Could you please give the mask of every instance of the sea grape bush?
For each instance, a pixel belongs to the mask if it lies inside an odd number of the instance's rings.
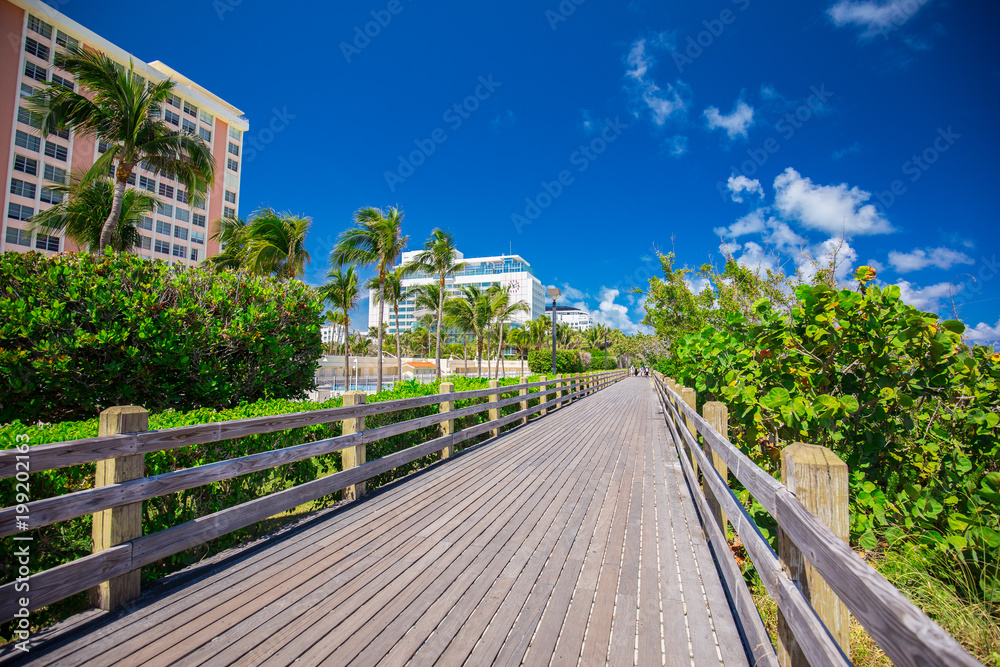
[[[108,406],[138,404],[154,411],[229,407],[266,398],[299,398],[314,385],[315,360],[321,355],[320,329],[322,302],[313,289],[300,282],[174,266],[125,253],[96,256],[71,252],[48,258],[38,253],[10,253],[0,256],[0,424],[16,419],[52,422],[90,418]]]
[[[584,372],[584,365],[579,353],[574,350],[558,350],[556,357],[556,374]],[[535,350],[528,353],[528,366],[532,373],[551,375],[552,367],[552,350]]]
[[[765,469],[780,478],[780,447],[795,441],[826,445],[850,465],[852,540],[867,548],[875,548],[881,536],[893,541],[914,534],[925,547],[959,555],[966,571],[974,574],[981,593],[1000,600],[996,582],[1000,536],[1000,356],[990,348],[964,344],[962,322],[943,320],[903,303],[899,287],[873,285],[874,272],[864,266],[857,272],[858,289],[837,289],[826,284],[798,285],[790,312],[777,311],[769,298],[759,299],[748,312],[717,312],[699,329],[675,336],[669,356],[660,359],[658,370],[697,390],[699,402],[718,400],[729,406],[732,440]]]

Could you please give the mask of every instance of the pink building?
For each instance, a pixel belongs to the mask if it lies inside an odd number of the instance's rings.
[[[0,0],[0,34],[7,36],[0,48],[0,136],[0,174],[3,184],[3,228],[0,237],[0,251],[36,251],[48,253],[79,249],[70,239],[29,232],[29,217],[59,201],[60,194],[48,187],[92,166],[101,149],[93,140],[64,133],[42,137],[32,126],[33,119],[24,100],[49,81],[68,87],[76,86],[71,76],[53,65],[57,51],[74,44],[103,52],[126,66],[133,61],[137,73],[150,80],[174,80],[174,95],[162,110],[164,120],[179,130],[195,133],[208,143],[216,160],[216,180],[201,206],[192,205],[180,183],[168,176],[137,167],[133,186],[151,191],[162,203],[142,224],[142,246],[134,251],[142,256],[193,265],[218,252],[218,243],[211,241],[210,222],[238,212],[243,132],[248,130],[248,121],[238,109],[157,60],[147,64],[38,0]]]

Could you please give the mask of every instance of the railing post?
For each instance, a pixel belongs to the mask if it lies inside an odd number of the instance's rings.
[[[713,401],[705,404],[703,410],[703,415],[710,425],[725,438],[729,438],[728,425],[728,409],[724,403]],[[727,536],[727,517],[710,487],[707,483],[705,489],[708,502],[716,521],[722,532],[723,536]],[[728,467],[721,457],[717,454],[706,438],[705,443],[707,451],[715,469],[728,487]]]
[[[529,408],[529,403],[526,399],[519,402],[519,407],[520,411],[525,411]],[[528,388],[521,388],[519,391],[519,395],[523,397],[527,396],[528,392]],[[528,380],[527,376],[522,376],[519,381],[519,384],[526,384]],[[528,420],[527,415],[521,419],[521,425],[527,424]]]
[[[455,431],[455,420],[448,420],[441,423],[441,436],[452,435]],[[454,391],[454,383],[448,382],[441,382],[439,389],[439,393],[443,395],[451,395]],[[449,412],[454,410],[454,400],[447,400],[439,403],[439,413]],[[440,459],[444,459],[451,458],[454,454],[454,445],[450,444],[440,451]]]
[[[834,452],[822,446],[795,443],[782,448],[782,479],[784,484],[803,506],[814,514],[847,544],[849,537],[848,467]],[[849,658],[849,611],[810,564],[803,558],[803,554],[782,531],[779,524],[779,557],[784,569],[809,601],[832,636]],[[782,667],[795,667],[809,665],[780,611],[778,615],[778,659]]]
[[[548,394],[543,394],[540,400],[542,404],[546,403],[549,397]],[[547,408],[541,408],[539,415],[544,417],[547,413]],[[549,388],[548,385],[544,385],[540,388],[542,392],[546,392]],[[544,382],[548,381],[546,376],[541,376],[540,381]]]
[[[681,398],[691,409],[696,411],[696,393],[693,388],[681,387]],[[692,436],[696,447],[697,446],[698,434],[695,424],[691,419],[684,415],[684,419],[688,429]],[[699,472],[697,460],[695,453],[691,450],[690,455],[695,480],[699,479],[698,471]]]
[[[360,466],[366,462],[366,448],[363,444],[342,449],[342,466],[344,470]],[[342,421],[342,434],[362,433],[365,429],[365,416],[346,419]],[[361,405],[366,404],[366,393],[361,391],[348,391],[343,394],[343,407]],[[364,496],[367,484],[363,481],[344,489],[343,496],[345,500],[356,500]]]
[[[500,419],[500,407],[489,409],[489,420],[494,421]],[[498,389],[499,385],[499,380],[490,380],[488,385],[490,389]],[[495,402],[499,400],[499,392],[495,393],[490,393],[489,398],[489,402]],[[499,427],[490,430],[491,437],[497,437],[500,432]]]
[[[92,534],[94,554],[142,536],[142,501],[96,512],[93,516]],[[103,610],[110,611],[139,597],[141,569],[136,569],[100,584],[89,592],[90,603]],[[148,431],[148,411],[138,406],[116,406],[100,412],[99,427],[99,436]],[[95,488],[145,477],[144,454],[134,454],[96,462],[95,479]]]

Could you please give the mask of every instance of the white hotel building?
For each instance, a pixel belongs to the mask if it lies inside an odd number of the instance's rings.
[[[525,303],[528,311],[515,313],[509,321],[520,324],[543,316],[545,309],[545,290],[528,263],[518,255],[506,255],[477,258],[466,258],[460,253],[456,253],[456,262],[464,262],[465,268],[447,279],[446,286],[449,297],[460,296],[462,288],[469,285],[475,285],[485,290],[495,284],[511,287],[511,301]],[[412,331],[419,317],[431,311],[417,311],[412,296],[401,302],[399,309],[399,331]],[[378,289],[369,291],[369,327],[377,327],[378,323]],[[423,274],[415,274],[403,281],[404,289],[411,289],[418,286],[436,282],[438,278]],[[387,303],[384,307],[384,323],[387,333],[396,334],[393,309]],[[421,251],[411,251],[402,253],[401,265],[412,261]]]

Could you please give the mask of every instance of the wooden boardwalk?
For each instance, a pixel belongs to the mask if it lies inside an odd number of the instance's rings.
[[[690,665],[747,664],[743,647],[649,378],[630,378],[362,499],[327,513],[289,533],[218,564],[205,565],[151,591],[123,613],[92,612],[46,634],[30,653],[30,664],[47,665],[404,665],[545,665]],[[19,663],[25,656],[3,652],[3,657]]]

